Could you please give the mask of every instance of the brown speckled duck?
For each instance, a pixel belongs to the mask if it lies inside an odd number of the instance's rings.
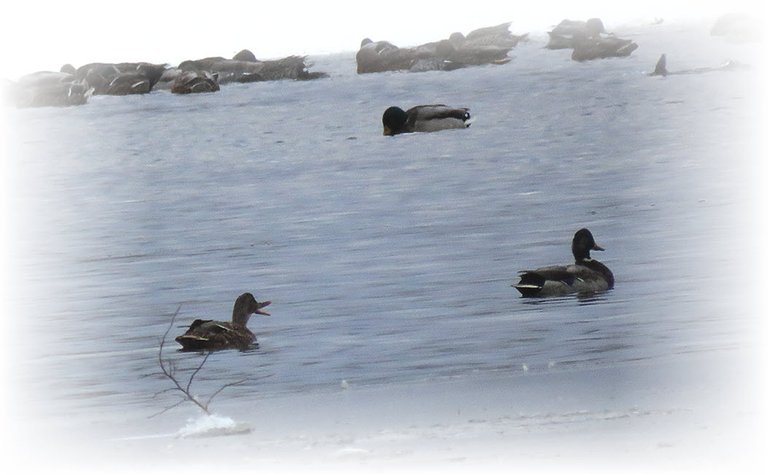
[[[251,314],[271,315],[261,309],[269,305],[271,301],[258,302],[251,293],[244,293],[236,299],[233,309],[231,322],[195,319],[186,332],[175,339],[183,347],[181,351],[191,351],[233,349],[245,350],[256,341],[255,335],[246,326]]]
[[[590,257],[590,250],[603,251],[603,248],[597,245],[591,232],[584,227],[575,233],[572,243],[572,250],[575,260],[574,264],[559,266],[551,266],[530,270],[521,271],[520,282],[513,286],[525,297],[543,297],[564,295],[574,293],[590,293],[612,289],[614,285],[614,277],[609,268],[600,262]]]

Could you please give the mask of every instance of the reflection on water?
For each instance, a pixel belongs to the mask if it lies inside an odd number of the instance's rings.
[[[521,305],[532,305],[536,306],[541,305],[567,305],[575,301],[580,305],[594,305],[604,301],[611,295],[611,290],[603,292],[594,292],[560,296],[543,298],[539,297],[521,298]]]

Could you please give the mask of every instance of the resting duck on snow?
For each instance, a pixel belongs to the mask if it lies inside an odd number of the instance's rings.
[[[384,135],[391,136],[403,133],[420,132],[431,132],[448,129],[465,128],[470,127],[470,120],[469,108],[454,108],[441,104],[434,105],[421,105],[410,108],[406,111],[396,106],[389,107],[384,113],[382,119],[384,130]]]
[[[175,339],[182,346],[184,351],[216,350],[225,349],[235,349],[246,350],[256,339],[255,335],[246,326],[251,314],[271,315],[261,309],[269,305],[271,301],[258,302],[251,293],[244,293],[237,298],[234,305],[231,322],[195,319],[186,332]]]
[[[593,236],[588,229],[584,228],[575,233],[572,244],[572,250],[575,260],[575,264],[560,266],[551,266],[530,270],[521,271],[520,282],[514,286],[524,297],[537,296],[541,297],[563,295],[573,293],[588,293],[611,289],[614,285],[614,276],[607,266],[590,257],[590,250],[603,251],[604,249],[596,244]]]

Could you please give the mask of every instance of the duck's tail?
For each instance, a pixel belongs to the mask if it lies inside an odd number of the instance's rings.
[[[175,341],[179,343],[182,347],[182,351],[197,351],[209,349],[211,345],[209,339],[204,337],[194,335],[186,334],[175,338]]]
[[[537,296],[544,286],[545,280],[542,276],[534,272],[526,271],[521,274],[520,282],[512,287],[516,288],[520,292],[523,297]]]

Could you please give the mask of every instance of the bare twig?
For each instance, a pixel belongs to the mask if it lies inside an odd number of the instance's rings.
[[[187,401],[187,399],[186,398],[182,398],[174,404],[165,408],[162,410],[147,417],[149,418],[153,418],[158,416],[178,406]]]
[[[187,397],[183,400],[188,400],[199,406],[204,412],[209,413],[207,406],[202,405],[189,391],[189,385],[186,389],[182,387],[175,375],[176,369],[174,361],[165,361],[162,354],[167,336],[171,329],[180,310],[181,305],[179,305],[173,315],[160,343],[158,355],[158,359],[159,365],[163,374],[174,383],[175,387],[171,390],[179,390]]]
[[[208,398],[208,401],[204,404],[192,394],[191,390],[192,386],[192,382],[208,360],[211,354],[210,352],[206,352],[204,357],[197,366],[183,387],[176,375],[177,374],[175,361],[163,359],[163,350],[165,347],[165,342],[181,309],[180,304],[171,317],[171,321],[163,334],[163,338],[160,341],[160,348],[157,354],[157,361],[160,366],[160,372],[173,383],[173,387],[155,393],[155,396],[172,391],[177,391],[181,392],[182,396],[181,400],[174,404],[149,417],[158,416],[188,401],[194,404],[207,414],[211,413],[208,408],[213,397]],[[219,393],[230,384],[222,386],[214,395]]]
[[[178,316],[181,306],[180,304],[173,314],[169,324],[160,342],[158,354],[158,363],[162,374],[172,382],[174,386],[158,392],[153,397],[168,392],[177,391],[181,393],[181,400],[157,413],[149,417],[154,417],[178,406],[187,401],[191,402],[197,406],[204,412],[210,415],[209,405],[214,398],[226,388],[245,382],[247,379],[225,384],[212,394],[205,403],[202,402],[192,394],[191,387],[195,377],[200,372],[210,356],[211,352],[206,352],[204,357],[193,371],[185,385],[182,385],[177,376],[177,368],[174,360],[167,360],[163,358],[163,352],[167,337],[174,325],[176,317]]]
[[[177,390],[178,389],[174,387],[172,388],[168,388],[155,392],[152,396],[152,398],[155,398],[163,394]]]
[[[188,394],[189,391],[194,378],[202,368],[204,364],[205,364],[211,353],[207,351],[203,359],[196,369],[194,371],[190,377],[186,386],[185,390]],[[206,406],[207,408],[207,403]]]
[[[205,404],[206,408],[207,408],[209,404],[210,404],[214,397],[216,397],[220,392],[229,387],[237,385],[247,381],[247,378],[241,380],[229,383],[226,384],[221,387],[210,396]]]

